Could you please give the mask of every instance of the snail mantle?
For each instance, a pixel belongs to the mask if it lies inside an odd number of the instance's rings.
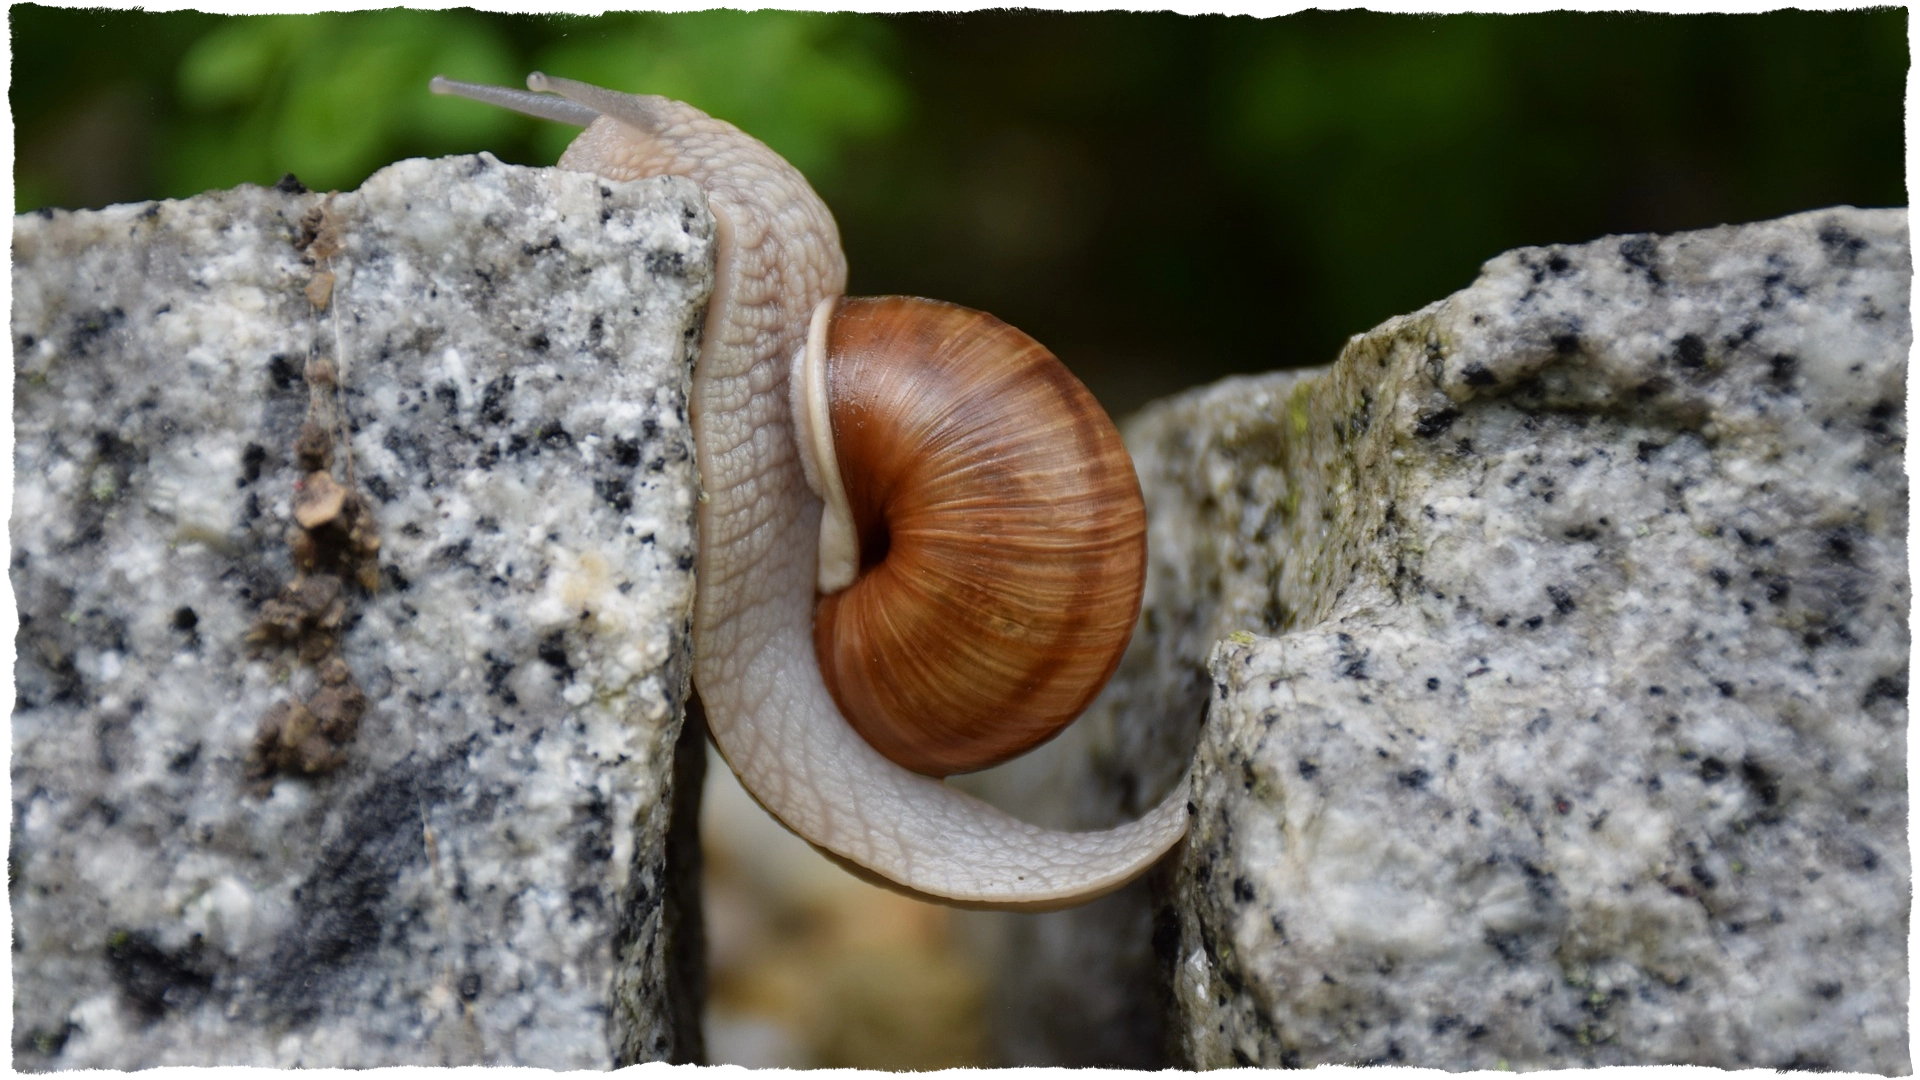
[[[703,748],[680,744],[689,686],[695,487],[686,393],[712,273],[714,223],[698,188],[677,178],[613,185],[584,174],[510,167],[483,155],[392,165],[349,194],[246,187],[187,200],[17,217],[13,274],[16,456],[12,580],[20,614],[13,737],[14,1062],[24,1069],[240,1064],[270,1067],[495,1064],[583,1070],[642,1060],[699,1059],[697,900],[671,840],[693,825]]]

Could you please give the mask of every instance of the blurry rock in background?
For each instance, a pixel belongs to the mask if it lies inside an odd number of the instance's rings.
[[[949,929],[950,911],[865,883],[839,868],[777,823],[746,794],[712,748],[703,802],[704,894],[709,972],[705,1037],[709,1063],[762,1067],[918,1070],[985,1065],[983,978],[972,957],[956,945]]]

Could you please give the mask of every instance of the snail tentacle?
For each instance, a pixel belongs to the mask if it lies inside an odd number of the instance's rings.
[[[817,307],[844,292],[845,264],[832,215],[797,170],[755,139],[679,101],[629,96],[544,77],[529,86],[558,91],[599,114],[563,155],[560,166],[622,181],[660,175],[688,176],[704,188],[717,223],[718,267],[691,391],[690,417],[704,498],[697,511],[700,536],[694,621],[694,676],[714,740],[748,792],[790,830],[847,865],[926,898],[972,906],[1037,909],[1064,906],[1106,893],[1141,874],[1185,833],[1186,783],[1140,820],[1101,832],[1072,833],[1040,828],[887,759],[857,734],[838,710],[816,662],[813,636],[821,510],[803,465],[789,380]]]
[[[528,115],[574,126],[585,127],[600,116],[599,112],[583,104],[550,95],[484,84],[469,83],[436,76],[430,81],[429,88],[434,94],[458,96],[498,106]]]
[[[670,122],[670,107],[679,103],[657,95],[629,95],[569,79],[548,76],[538,71],[527,76],[528,90],[555,94],[592,110],[599,115],[617,119],[645,132],[654,133]]]

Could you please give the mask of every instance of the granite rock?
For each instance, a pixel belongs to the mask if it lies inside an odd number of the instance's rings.
[[[686,412],[688,379],[711,275],[713,225],[697,187],[675,178],[613,185],[582,174],[515,168],[483,156],[396,163],[350,194],[245,187],[188,200],[16,218],[13,305],[15,463],[11,579],[19,613],[12,751],[13,1062],[23,1069],[231,1064],[289,1067],[488,1063],[577,1069],[698,1056],[699,921],[685,878],[692,847],[668,864],[668,835],[690,836],[701,758],[698,724],[675,770],[689,687],[695,480]]]
[[[1175,874],[1176,1052],[1196,1066],[1401,1063],[1448,1068],[1536,1068],[1661,1063],[1906,1073],[1910,879],[1905,761],[1909,640],[1904,410],[1911,268],[1905,211],[1837,208],[1761,224],[1507,252],[1462,293],[1354,339],[1328,372],[1238,381],[1159,406],[1132,429],[1153,476],[1182,475],[1196,561],[1220,576],[1210,708],[1194,766],[1196,822]]]
[[[1756,225],[1508,252],[1462,293],[1354,339],[1331,368],[1231,380],[1155,405],[1123,426],[1149,502],[1150,568],[1142,620],[1114,682],[1063,738],[972,783],[999,803],[1059,827],[1096,827],[1140,813],[1194,761],[1196,827],[1175,865],[1093,906],[1041,916],[970,915],[972,936],[993,960],[999,1048],[1006,1063],[1227,1066],[1389,1062],[1457,1069],[1659,1063],[1906,1071],[1908,867],[1905,732],[1908,664],[1904,391],[1910,264],[1905,211],[1838,208]]]

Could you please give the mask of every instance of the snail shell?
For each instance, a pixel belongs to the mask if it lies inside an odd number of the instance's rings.
[[[822,599],[815,613],[814,644],[827,687],[849,723],[884,756],[916,772],[941,777],[1008,761],[1058,733],[1086,707],[1118,665],[1139,612],[1145,573],[1145,513],[1131,458],[1099,403],[1043,345],[989,314],[929,299],[885,297],[829,300],[814,317],[828,323],[806,351],[797,387],[824,379],[824,393],[795,394],[797,412],[827,410],[826,422],[808,416],[803,434],[829,428],[840,484],[816,484],[829,503],[822,540]],[[851,585],[833,590],[850,563],[859,569]],[[816,459],[809,478],[836,471]],[[819,444],[803,436],[803,453]]]
[[[702,185],[716,223],[716,277],[693,379],[689,409],[702,488],[694,625],[694,678],[714,741],[746,790],[784,825],[854,872],[932,900],[966,906],[1037,910],[1067,906],[1100,896],[1140,875],[1185,834],[1188,817],[1185,782],[1142,818],[1104,831],[1073,833],[1039,828],[881,755],[844,717],[815,658],[813,613],[820,579],[844,586],[861,560],[851,495],[866,483],[842,484],[833,446],[839,426],[823,405],[828,367],[806,361],[806,342],[828,336],[829,313],[844,288],[845,264],[831,214],[799,173],[760,142],[686,104],[655,96],[623,94],[535,73],[526,92],[434,79],[433,88],[587,128],[564,153],[559,165],[616,180],[680,174]],[[1136,585],[1113,619],[1130,626],[1139,603]],[[820,492],[837,486],[850,496],[824,514]],[[1080,663],[1109,672],[1124,636],[1109,656]],[[997,451],[988,451],[967,471],[987,472]],[[936,650],[956,652],[958,634],[949,634]],[[794,369],[823,373],[794,382]]]

